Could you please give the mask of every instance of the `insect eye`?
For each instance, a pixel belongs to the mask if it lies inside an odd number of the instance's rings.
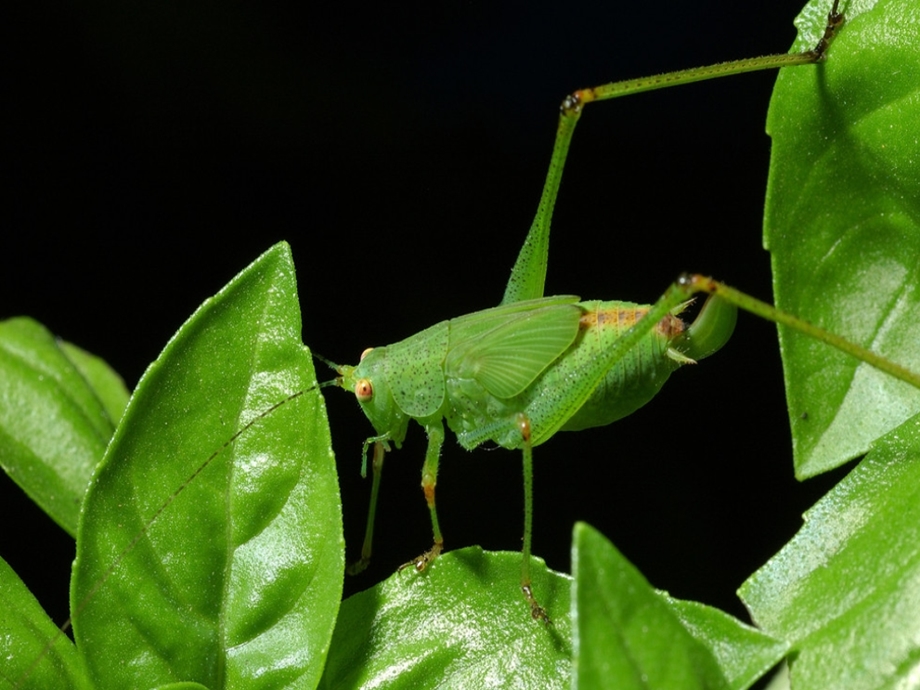
[[[359,402],[369,402],[373,397],[373,388],[370,380],[363,378],[357,381],[354,392]]]
[[[363,361],[366,356],[374,349],[373,347],[365,349],[360,356],[359,361]]]

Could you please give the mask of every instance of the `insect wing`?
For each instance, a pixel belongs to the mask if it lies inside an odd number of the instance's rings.
[[[465,336],[478,328],[476,323],[461,324],[456,330],[451,322],[451,345],[445,368],[450,376],[475,379],[490,393],[500,398],[509,398],[520,393],[555,360],[570,347],[577,337],[582,311],[573,304],[554,304],[525,311],[510,311],[508,318],[502,317],[500,324],[471,338]],[[495,314],[486,314],[484,318],[491,319]]]
[[[474,339],[515,318],[520,314],[529,314],[540,308],[578,303],[581,298],[573,295],[560,295],[511,303],[461,316],[450,320],[451,345],[453,349],[459,343]]]

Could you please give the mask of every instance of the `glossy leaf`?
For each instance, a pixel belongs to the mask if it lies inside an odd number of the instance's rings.
[[[325,673],[321,687],[338,689],[372,687],[403,688],[570,688],[571,657],[570,624],[568,615],[570,578],[547,569],[536,558],[532,564],[534,592],[554,623],[550,628],[531,618],[529,608],[520,590],[521,554],[509,552],[486,552],[476,547],[444,553],[423,573],[405,569],[365,592],[352,596],[342,604]]]
[[[847,18],[824,63],[814,68],[785,69],[779,75],[767,122],[773,145],[765,221],[765,243],[772,254],[776,305],[915,370],[920,370],[920,272],[920,196],[915,191],[920,174],[920,50],[920,23],[915,0],[854,0],[841,3]],[[780,328],[789,412],[794,441],[796,473],[801,478],[819,474],[867,451],[874,440],[920,410],[920,392],[799,334]],[[823,30],[830,0],[809,3],[797,22],[801,32],[795,48],[813,47]]]
[[[143,377],[88,493],[79,531],[72,594],[75,638],[97,688],[149,687],[176,682],[198,682],[210,688],[313,687],[321,674],[341,593],[343,558],[340,506],[323,400],[317,389],[309,354],[300,343],[300,321],[293,267],[287,245],[278,244],[245,270],[187,321]],[[272,408],[299,390],[305,393]]]
[[[61,343],[41,325],[29,318],[14,318],[0,323],[0,463],[13,480],[62,527],[72,535],[76,534],[80,506],[92,472],[102,457],[126,402],[127,393],[119,377],[102,361],[75,347]]]
[[[49,688],[91,688],[90,682],[86,676],[73,643],[60,631],[9,565],[0,558],[0,661],[0,687],[24,690],[43,690]]]
[[[672,607],[674,613],[694,638],[708,647],[716,658],[731,688],[742,689],[750,686],[776,664],[788,652],[788,643],[769,636],[757,629],[745,624],[720,610],[698,602],[674,599],[659,590],[658,594]]]
[[[602,688],[652,688],[688,690],[694,688],[747,688],[780,660],[786,651],[785,644],[741,623],[722,612],[694,602],[679,601],[651,587],[642,575],[602,534],[580,522],[575,529],[573,547],[574,604],[573,617],[575,624],[573,648],[577,676],[575,686],[583,690]]]
[[[916,687],[920,652],[920,418],[914,417],[879,441],[868,456],[840,484],[805,514],[805,524],[796,537],[742,586],[740,593],[757,624],[769,633],[792,643],[791,678],[795,690],[838,688],[853,690],[873,688]]]
[[[102,403],[112,424],[116,425],[124,412],[130,396],[122,378],[101,358],[68,341],[59,341],[59,346],[88,383]]]

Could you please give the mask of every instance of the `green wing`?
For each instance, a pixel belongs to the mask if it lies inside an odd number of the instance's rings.
[[[450,343],[444,371],[450,377],[475,379],[491,394],[501,398],[509,398],[522,392],[543,371],[573,344],[577,336],[582,311],[574,302],[578,299],[573,297],[560,297],[519,302],[473,314],[450,322]]]
[[[558,295],[553,296],[515,302],[457,317],[450,320],[451,345],[461,344],[470,339],[475,338],[516,317],[521,314],[528,314],[540,308],[557,305],[569,305],[580,302],[581,297],[572,295]]]
[[[580,299],[574,296],[558,296],[519,302],[478,312],[437,324],[411,337],[387,347],[383,366],[391,394],[402,412],[418,420],[436,414],[444,402],[449,334],[452,342],[470,345],[521,316],[527,316],[542,308],[565,305],[578,312],[572,305]],[[574,332],[564,345],[552,354],[517,390],[522,389],[574,339]]]

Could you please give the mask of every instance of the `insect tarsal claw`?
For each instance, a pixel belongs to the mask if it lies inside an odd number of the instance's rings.
[[[543,607],[538,604],[532,592],[531,584],[522,584],[521,589],[531,609],[531,615],[534,620],[540,620],[546,625],[551,626],[552,622],[550,618]]]

